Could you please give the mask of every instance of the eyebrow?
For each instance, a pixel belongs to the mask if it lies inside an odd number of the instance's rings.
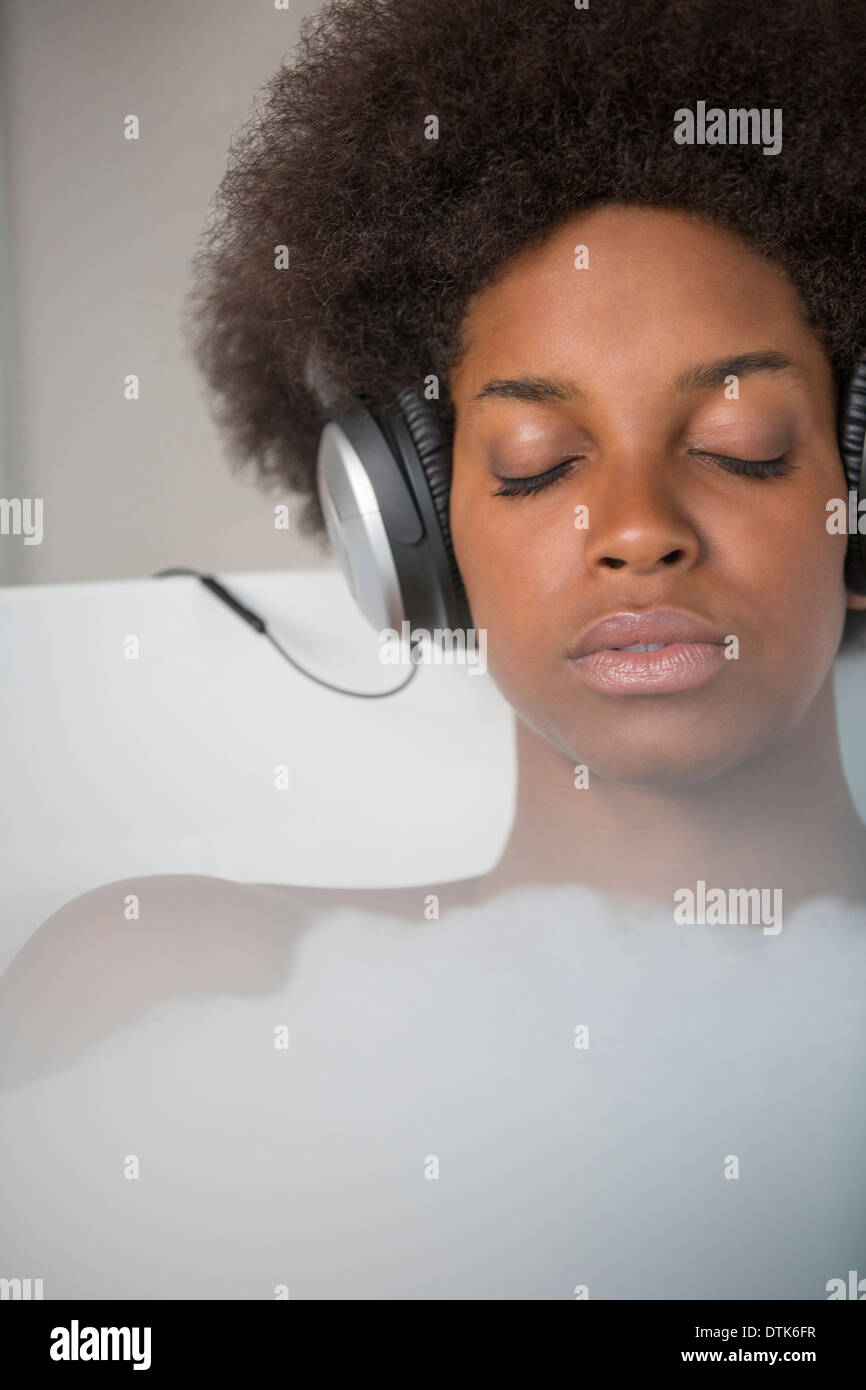
[[[586,401],[586,395],[575,383],[563,380],[539,377],[492,378],[470,399],[469,408],[471,409],[488,398],[501,398],[531,403],[540,403]]]
[[[777,351],[762,351],[739,354],[708,363],[698,364],[681,372],[676,379],[674,385],[678,393],[687,394],[699,390],[705,390],[725,383],[728,376],[744,377],[761,373],[791,373],[805,382],[805,373],[792,359]]]
[[[805,381],[805,373],[792,359],[777,351],[756,351],[735,355],[709,362],[697,364],[681,372],[674,381],[674,388],[678,394],[687,394],[725,384],[728,376],[744,377],[761,373],[790,373]],[[541,377],[519,377],[515,378],[497,378],[489,381],[469,400],[468,409],[478,408],[486,399],[497,398],[537,404],[572,402],[587,403],[586,393],[572,381]]]

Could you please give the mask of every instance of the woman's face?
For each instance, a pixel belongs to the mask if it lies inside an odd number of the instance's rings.
[[[562,224],[542,245],[513,260],[499,279],[473,297],[463,322],[465,350],[449,381],[456,412],[451,510],[452,537],[477,628],[486,628],[490,672],[520,717],[569,761],[625,784],[682,784],[718,775],[786,736],[800,722],[830,669],[842,634],[846,605],[843,571],[846,537],[827,533],[827,501],[848,494],[837,446],[831,368],[786,276],[734,236],[683,212],[607,205]],[[641,615],[659,627],[623,626],[592,634],[594,625],[617,614]],[[640,641],[667,644],[658,654],[612,651]],[[527,494],[513,480],[551,475]]]

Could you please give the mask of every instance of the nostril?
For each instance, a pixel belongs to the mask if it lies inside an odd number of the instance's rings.
[[[660,563],[667,565],[675,564],[684,554],[682,548],[677,548],[660,557]],[[602,563],[613,569],[620,569],[626,564],[625,560],[621,558],[608,556],[603,558]]]

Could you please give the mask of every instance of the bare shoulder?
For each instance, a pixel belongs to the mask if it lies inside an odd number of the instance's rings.
[[[159,1002],[188,995],[248,995],[278,990],[290,970],[294,949],[316,914],[287,891],[279,898],[257,886],[209,876],[163,875],[116,880],[84,893],[57,910],[30,936],[0,980],[0,1051],[3,1085],[16,1085],[69,1064],[91,1044],[133,1021]]]

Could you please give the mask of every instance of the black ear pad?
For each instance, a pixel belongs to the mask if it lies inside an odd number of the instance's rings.
[[[866,471],[863,466],[866,437],[866,354],[855,368],[849,383],[840,421],[840,450],[849,486],[859,501],[866,496]],[[845,580],[847,587],[858,594],[866,594],[866,535],[861,535],[858,530],[856,534],[850,535],[846,557]],[[859,527],[861,516],[859,510],[854,522]],[[866,514],[863,519],[866,525]]]
[[[454,553],[450,527],[449,502],[452,468],[450,449],[443,439],[438,420],[430,406],[411,391],[405,389],[398,397],[401,413],[410,434],[429,489],[445,550],[459,628],[467,629],[473,626],[468,601]]]

